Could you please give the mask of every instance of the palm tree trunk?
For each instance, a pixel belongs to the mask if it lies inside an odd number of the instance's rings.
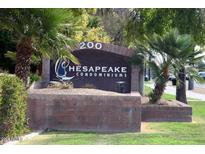
[[[143,97],[144,93],[144,65],[143,65],[139,67],[140,71],[139,76],[139,92]]]
[[[168,65],[164,65],[166,66],[162,69],[162,78],[160,78],[158,82],[156,82],[155,86],[152,92],[152,93],[149,94],[150,98],[150,103],[157,103],[158,100],[160,100],[162,95],[163,95],[166,85],[166,84],[168,80]]]
[[[16,76],[18,76],[24,83],[26,87],[27,84],[27,79],[29,74],[30,68],[30,63],[32,51],[32,39],[29,37],[25,37],[20,40],[20,41],[17,45],[16,50],[17,48],[16,55],[16,61],[15,72]]]
[[[185,68],[182,68],[179,73],[178,78],[179,76],[179,83],[176,87],[176,100],[177,100],[179,101],[187,104],[186,91],[186,79]]]
[[[151,94],[150,95],[150,103],[157,103],[158,100],[160,100],[162,95],[163,95],[165,87],[166,87],[166,82],[164,83],[156,83],[154,88]]]
[[[188,90],[193,90],[194,88],[194,80],[190,77],[188,81]]]

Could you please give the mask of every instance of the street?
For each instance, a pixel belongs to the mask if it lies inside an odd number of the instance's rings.
[[[204,102],[205,98],[205,84],[194,83],[196,84],[193,86],[195,86],[194,90],[187,90],[186,93],[188,98],[196,99],[199,100],[203,100]],[[171,94],[174,95],[176,94],[176,87],[171,85],[173,84],[170,82],[169,81],[165,89],[165,93]],[[153,82],[151,83],[145,83],[146,85],[147,86],[151,88],[155,87],[154,86],[154,83]],[[185,87],[188,87],[188,83],[187,81],[187,86]]]

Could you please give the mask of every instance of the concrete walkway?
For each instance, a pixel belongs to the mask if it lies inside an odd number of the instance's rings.
[[[202,94],[194,92],[188,90],[187,89],[186,94],[188,98],[196,99],[200,100],[205,101],[205,94]],[[169,86],[166,86],[165,93],[169,94],[176,95],[176,87],[171,86],[167,85]],[[145,84],[147,86],[151,88],[154,88],[154,83],[148,84],[149,83]]]

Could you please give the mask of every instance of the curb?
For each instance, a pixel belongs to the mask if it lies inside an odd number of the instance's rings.
[[[42,130],[38,130],[40,131],[33,132],[24,136],[20,137],[19,138],[18,140],[10,141],[3,144],[4,145],[14,145],[18,143],[19,141],[23,141],[29,139],[30,139],[42,133],[44,131]]]

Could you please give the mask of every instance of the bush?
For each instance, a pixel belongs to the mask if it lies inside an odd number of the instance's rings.
[[[29,78],[30,76],[30,84],[31,84],[35,81],[37,81],[41,79],[41,77],[36,74],[30,73]]]
[[[9,139],[18,137],[18,136],[23,134],[27,130],[26,123],[26,99],[27,93],[22,81],[20,79],[13,75],[5,74],[1,74],[0,77],[0,140],[4,138]]]

